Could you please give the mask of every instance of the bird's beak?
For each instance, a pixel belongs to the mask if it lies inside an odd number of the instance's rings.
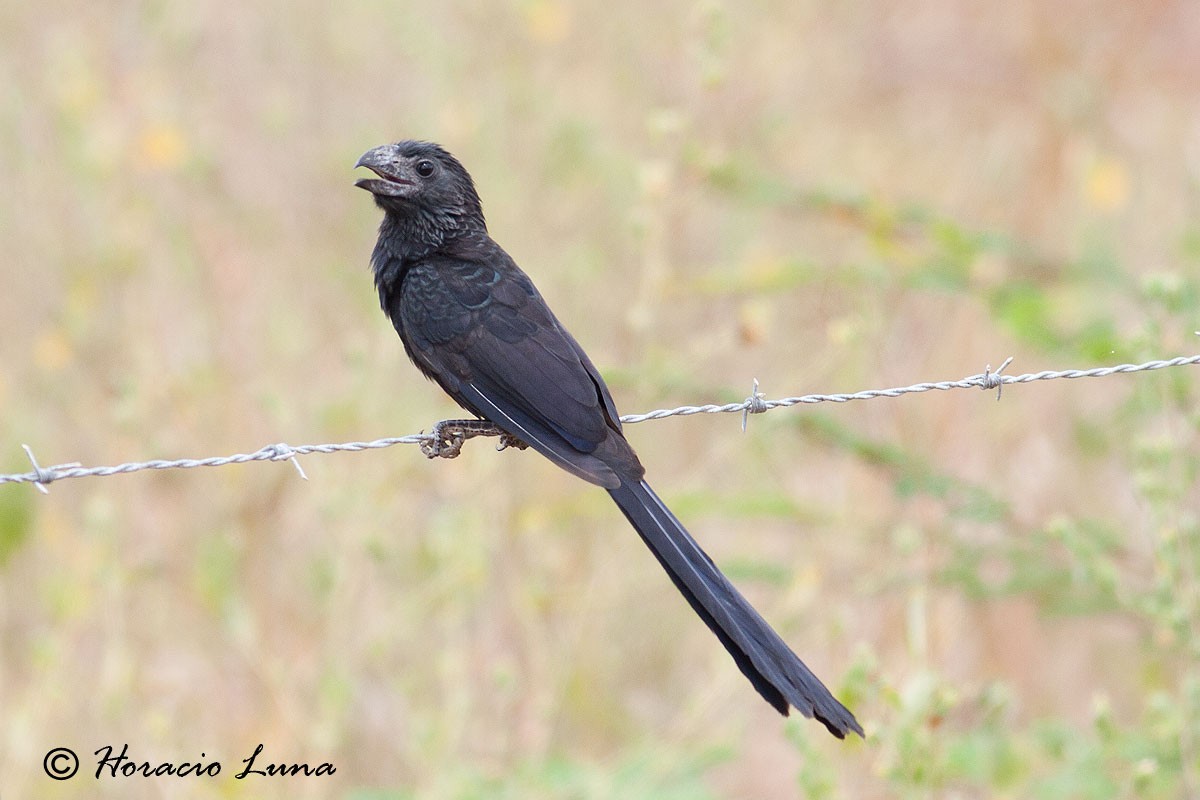
[[[393,145],[381,145],[365,152],[358,160],[354,167],[356,168],[365,166],[372,169],[389,164],[393,159],[395,153]]]
[[[357,161],[354,168],[365,167],[371,170],[382,179],[360,178],[354,184],[378,196],[399,196],[407,194],[415,182],[406,176],[408,166],[405,159],[401,158],[393,145],[383,145],[367,151]]]

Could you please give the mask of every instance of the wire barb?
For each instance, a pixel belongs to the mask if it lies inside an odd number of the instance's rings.
[[[747,431],[748,415],[753,414],[765,413],[771,408],[765,400],[765,395],[759,391],[759,382],[757,378],[753,378],[752,392],[743,405],[745,406],[742,416],[742,421],[741,425],[743,434]]]
[[[46,484],[55,480],[56,476],[52,470],[43,470],[38,463],[30,447],[26,444],[21,445],[34,469],[34,474],[36,478],[34,482],[35,487],[43,494],[49,494]]]
[[[30,446],[22,443],[22,447],[34,469],[31,481],[42,494],[49,494],[48,484],[63,477],[72,477],[59,472],[63,470],[81,467],[80,462],[72,462],[45,468],[41,467],[37,461]]]
[[[262,450],[270,454],[269,459],[275,461],[287,460],[291,462],[301,478],[307,481],[308,477],[299,462],[297,456],[297,451],[289,445],[283,442],[265,446]]]
[[[1004,369],[1012,363],[1013,357],[1009,356],[993,373],[989,364],[985,366],[985,371],[981,377],[981,388],[986,391],[994,387],[997,391],[996,400],[1000,401],[1004,380],[1001,374]]]
[[[458,456],[465,441],[476,436],[500,436],[499,449],[513,448],[526,449],[524,443],[508,435],[486,420],[447,420],[437,423],[431,432],[359,442],[292,446],[282,443],[268,445],[254,452],[198,459],[155,460],[85,468],[78,462],[41,467],[28,444],[22,446],[33,467],[33,472],[0,475],[0,483],[31,483],[44,494],[48,494],[47,484],[69,478],[104,477],[153,469],[185,469],[262,461],[291,461],[303,479],[308,480],[296,457],[316,453],[353,452],[390,447],[399,444],[417,444],[429,458]],[[744,431],[749,414],[784,407],[825,402],[845,403],[854,400],[898,397],[906,394],[969,388],[997,389],[997,399],[1003,385],[1067,378],[1102,377],[1200,364],[1200,354],[1153,361],[1082,370],[1046,371],[1013,376],[1001,374],[1013,360],[1010,356],[994,372],[988,365],[983,373],[959,380],[916,384],[904,387],[862,391],[849,394],[807,395],[768,401],[758,390],[759,382],[754,380],[751,396],[742,402],[719,405],[685,406],[620,417],[622,423],[629,424],[675,416],[687,416],[702,413],[742,413]]]

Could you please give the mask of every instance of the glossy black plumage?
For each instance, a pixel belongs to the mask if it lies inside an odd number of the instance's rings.
[[[615,406],[602,378],[579,345],[554,316],[530,280],[488,234],[479,199],[469,174],[451,155],[433,143],[406,141],[369,150],[358,162],[379,176],[356,183],[372,193],[385,214],[372,262],[381,303],[414,363],[469,412],[488,420],[574,474],[607,490],[695,611],[713,631],[760,694],[783,715],[793,706],[806,716],[815,716],[837,737],[863,732],[851,713],[838,702],[724,576],[642,478],[645,471],[623,434]]]

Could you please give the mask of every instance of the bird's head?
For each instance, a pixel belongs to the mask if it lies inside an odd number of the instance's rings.
[[[408,140],[373,148],[362,155],[355,166],[369,168],[379,177],[358,179],[355,185],[372,193],[377,204],[389,214],[398,218],[443,229],[459,229],[484,224],[481,204],[470,175],[457,159],[436,143]]]

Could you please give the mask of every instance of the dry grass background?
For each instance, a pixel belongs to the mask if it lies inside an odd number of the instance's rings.
[[[46,464],[225,454],[272,443],[334,441],[410,433],[456,411],[410,364],[377,306],[366,265],[379,216],[350,168],[362,150],[397,137],[431,138],[456,151],[477,179],[491,227],[606,373],[623,411],[745,397],[755,376],[770,397],[962,377],[1014,354],[1016,372],[1196,353],[1200,238],[1200,7],[1192,2],[626,2],[48,3],[0,8],[1,468],[23,472],[22,441]],[[969,393],[772,412],[741,433],[735,416],[678,418],[629,428],[654,485],[800,654],[859,713],[869,739],[839,744],[812,722],[782,720],[756,696],[603,495],[534,457],[472,444],[457,462],[428,462],[413,448],[305,459],[306,483],[285,463],[62,482],[45,498],[26,487],[0,486],[0,792],[6,797],[431,797],[1185,797],[1200,793],[1196,380],[1181,371],[1009,389],[1001,402]],[[149,762],[221,759],[221,779],[46,779],[40,759],[55,744],[83,753],[121,743]],[[240,761],[261,741],[269,759],[335,763],[334,777],[232,781]]]

